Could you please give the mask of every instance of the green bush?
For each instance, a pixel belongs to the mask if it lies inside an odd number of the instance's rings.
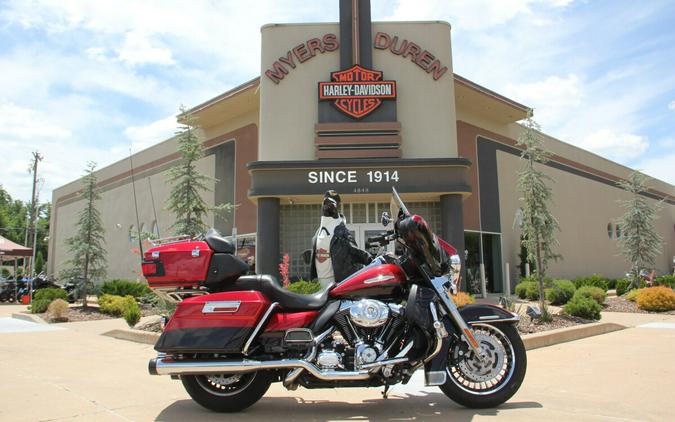
[[[3,267],[2,268],[0,274],[3,278],[9,278],[11,274],[11,273],[7,268]]]
[[[46,312],[51,302],[57,299],[67,300],[67,294],[64,289],[56,288],[46,288],[44,289],[39,289],[35,291],[32,302],[30,308],[31,313],[42,313]]]
[[[290,285],[286,288],[290,291],[300,294],[312,294],[318,292],[321,288],[321,284],[317,281],[310,281],[300,280],[289,284]]]
[[[671,289],[675,288],[675,276],[671,275],[662,275],[664,276],[657,277],[654,281],[654,286],[666,286],[671,288]]]
[[[563,305],[569,301],[574,295],[576,290],[574,283],[569,280],[555,280],[551,283],[553,287],[546,289],[546,299],[553,305]]]
[[[142,283],[129,280],[117,279],[104,282],[100,287],[100,295],[109,294],[107,295],[126,296],[131,296],[138,299],[151,293],[151,289],[146,285]]]
[[[99,309],[102,313],[118,317],[123,315],[125,310],[130,307],[139,307],[134,297],[129,295],[124,297],[115,295],[104,294],[98,299]]]
[[[601,316],[600,313],[603,307],[594,300],[586,296],[575,294],[572,299],[565,304],[564,308],[564,312],[570,315],[582,318],[595,320],[599,320]]]
[[[622,296],[627,291],[629,284],[630,286],[630,281],[625,279],[620,279],[616,280],[616,292],[617,296]]]
[[[619,279],[608,279],[606,280],[609,291],[610,290],[616,289],[616,284],[618,280]]]
[[[531,281],[527,280],[520,283],[516,285],[515,290],[516,294],[520,299],[537,300],[539,297],[538,285],[536,281]]]
[[[606,292],[601,289],[602,288],[591,286],[582,286],[574,293],[574,297],[586,297],[591,299],[595,301],[598,305],[602,305],[606,298]]]
[[[594,274],[588,277],[579,277],[574,280],[575,287],[578,289],[584,286],[590,286],[597,287],[601,289],[606,292],[608,289],[608,284],[607,279],[598,274]]]
[[[125,305],[123,313],[123,317],[127,323],[129,327],[134,327],[139,321],[141,317],[141,312],[139,307],[135,299],[133,302],[125,301]]]
[[[625,298],[626,299],[634,302],[636,301],[638,296],[642,290],[645,290],[642,288],[638,289],[633,289],[626,293]]]
[[[33,296],[34,300],[49,300],[49,302],[56,299],[60,299],[67,300],[67,292],[60,288],[45,288],[43,289],[39,289],[35,291]]]

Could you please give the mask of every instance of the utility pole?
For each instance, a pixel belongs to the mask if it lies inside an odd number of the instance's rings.
[[[31,270],[30,275],[32,279],[34,276],[34,266],[36,254],[36,245],[37,241],[36,230],[36,220],[38,212],[37,199],[38,194],[37,187],[38,182],[37,171],[38,163],[44,158],[38,151],[32,152],[33,158],[32,167],[33,181],[31,205],[29,212],[28,221],[24,245],[28,246],[28,241],[30,237],[30,233],[32,233],[32,247],[33,251],[30,266]],[[25,270],[25,264],[24,266],[24,272]]]

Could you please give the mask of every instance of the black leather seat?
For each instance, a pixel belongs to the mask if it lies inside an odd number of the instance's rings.
[[[205,236],[205,241],[214,252],[223,253],[233,254],[235,251],[235,247],[233,243],[229,241],[222,237],[220,233],[211,227]]]
[[[327,301],[329,291],[334,284],[328,285],[315,294],[306,295],[294,293],[283,288],[274,276],[266,275],[253,275],[251,276],[242,276],[233,283],[229,283],[224,287],[224,291],[241,291],[252,290],[262,292],[271,302],[278,302],[281,307],[286,310],[312,310],[321,309]]]

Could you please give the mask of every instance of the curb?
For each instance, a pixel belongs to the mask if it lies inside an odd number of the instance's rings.
[[[530,334],[522,336],[526,350],[530,350],[567,342],[620,330],[626,329],[628,327],[615,323],[593,323],[578,326],[562,328],[539,333]],[[100,335],[139,343],[155,345],[161,334],[139,330],[129,329],[113,329]]]
[[[123,340],[146,344],[155,345],[160,336],[159,333],[150,332],[146,331],[130,329],[115,329],[110,331],[103,333],[101,335]]]
[[[593,323],[589,324],[563,328],[537,333],[524,335],[522,337],[526,350],[530,350],[576,340],[620,330],[626,329],[628,327],[615,323]]]
[[[17,319],[35,323],[43,324],[47,324],[48,323],[38,316],[33,314],[17,313],[12,313],[11,317],[15,319]]]

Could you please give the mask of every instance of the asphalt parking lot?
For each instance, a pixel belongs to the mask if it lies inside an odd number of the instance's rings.
[[[496,409],[478,410],[465,409],[451,402],[437,389],[424,387],[420,373],[408,386],[394,386],[387,400],[381,398],[381,389],[296,390],[291,393],[276,383],[259,403],[237,416],[237,421],[262,420],[314,421],[360,420],[419,421],[448,420],[461,421],[493,419],[496,415],[502,420],[627,421],[640,420],[661,421],[672,420],[672,408],[675,389],[675,316],[620,315],[631,328],[528,352],[528,372],[521,390],[506,404]],[[188,397],[179,381],[147,374],[147,361],[155,354],[151,346],[100,336],[101,332],[125,326],[122,320],[83,322],[41,327],[7,318],[13,309],[3,305],[0,309],[0,421],[130,421],[196,421],[231,420],[232,416],[215,414],[201,408]]]

